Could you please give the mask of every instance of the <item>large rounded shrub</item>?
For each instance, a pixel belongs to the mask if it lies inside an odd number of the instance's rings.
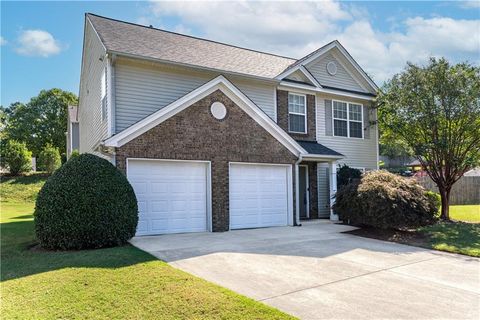
[[[436,206],[435,200],[427,195],[427,191],[413,180],[408,180],[404,178],[390,173],[386,171],[372,171],[363,175],[361,179],[339,188],[336,195],[336,202],[333,209],[339,216],[341,220],[359,225],[366,225],[381,228],[394,228],[398,229],[407,228],[413,228],[430,224],[436,221],[435,215],[438,210]]]
[[[125,244],[135,233],[138,220],[138,211],[136,197],[132,188],[125,176],[108,161],[90,154],[83,154],[69,160],[50,177],[38,194],[34,216],[35,228],[36,235],[42,247],[49,249],[77,249],[96,248],[114,246]]]

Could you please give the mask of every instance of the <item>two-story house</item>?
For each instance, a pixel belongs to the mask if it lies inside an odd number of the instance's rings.
[[[367,170],[378,168],[378,135],[375,123],[376,113],[370,107],[378,88],[340,43],[334,41],[298,60],[93,15],[87,14],[85,20],[84,42],[77,119],[79,127],[79,152],[96,154],[107,159],[124,172],[134,188],[139,206],[139,222],[136,235],[210,231],[300,224],[301,219],[329,217],[335,219],[330,209],[336,189],[336,168],[340,163]]]

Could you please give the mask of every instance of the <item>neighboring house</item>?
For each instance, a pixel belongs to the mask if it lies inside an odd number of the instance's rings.
[[[94,153],[109,160],[126,174],[136,193],[139,206],[139,220],[137,235],[185,232],[212,231],[300,224],[300,219],[326,217],[337,218],[329,210],[336,190],[336,168],[340,163],[367,170],[378,168],[378,138],[375,111],[370,108],[378,88],[338,41],[334,41],[299,60],[251,50],[93,15],[86,14],[78,114],[80,133],[80,152]]]
[[[466,172],[464,175],[465,176],[479,177],[480,175],[480,167],[475,167],[477,168],[474,168]]]
[[[77,106],[68,106],[67,123],[66,146],[67,154],[67,158],[69,158],[73,150],[79,150],[79,125],[77,115],[77,110],[78,110]]]

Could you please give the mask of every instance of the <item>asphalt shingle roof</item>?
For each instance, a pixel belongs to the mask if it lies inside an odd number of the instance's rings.
[[[237,47],[212,41],[184,35],[107,18],[91,14],[86,15],[91,22],[107,50],[115,52],[163,60],[170,62],[189,65],[266,78],[273,78],[283,72],[287,67],[296,62],[295,59],[280,56]]]
[[[344,155],[335,151],[316,142],[312,141],[297,141],[308,153],[313,154],[323,155],[338,156],[344,156]]]

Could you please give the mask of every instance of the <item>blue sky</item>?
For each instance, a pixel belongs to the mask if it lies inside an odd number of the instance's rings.
[[[90,12],[118,19],[208,38],[250,48],[298,58],[334,39],[338,39],[373,78],[380,84],[395,73],[401,71],[407,61],[422,63],[430,56],[445,56],[454,62],[466,60],[476,64],[480,63],[480,2],[361,2],[339,2],[331,0],[319,2],[208,2],[204,3],[123,1],[45,2],[1,2],[1,105],[6,106],[15,101],[26,102],[41,90],[56,87],[78,93],[83,32],[84,12]]]

